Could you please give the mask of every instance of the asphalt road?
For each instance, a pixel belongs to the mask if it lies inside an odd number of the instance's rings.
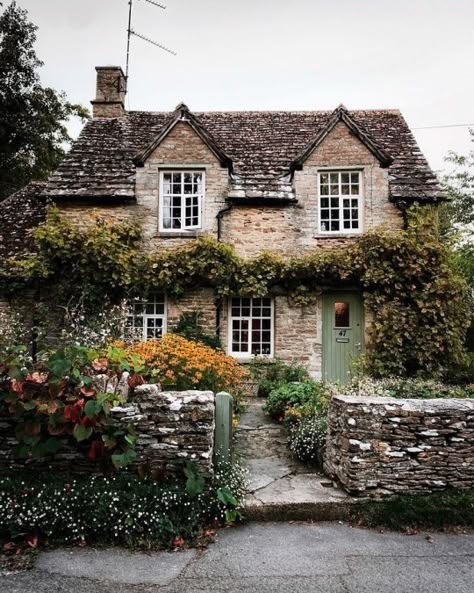
[[[137,593],[141,592],[182,593],[214,592],[219,593],[297,593],[301,592],[346,593],[474,593],[474,535],[422,534],[410,536],[394,533],[382,533],[336,524],[253,523],[221,531],[216,543],[203,552],[193,550],[177,553],[133,553],[118,549],[99,550],[79,549],[66,549],[40,554],[35,570],[0,577],[0,593]]]

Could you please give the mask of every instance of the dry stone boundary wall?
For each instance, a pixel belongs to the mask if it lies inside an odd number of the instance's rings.
[[[199,465],[206,473],[211,470],[214,441],[215,413],[215,398],[212,391],[203,391],[161,392],[159,385],[143,385],[135,389],[133,399],[122,406],[113,409],[112,416],[116,422],[124,427],[134,424],[137,434],[137,460],[130,469],[135,469],[139,466],[148,473],[175,472],[185,461],[191,461]],[[3,414],[0,418],[0,475],[10,474],[27,469],[37,472],[51,471],[79,475],[100,473],[99,465],[89,460],[86,455],[73,445],[60,450],[54,457],[47,460],[21,460],[15,457],[15,450],[18,444],[15,437],[15,426],[11,417]]]
[[[419,493],[443,490],[450,488],[465,489],[474,488],[474,399],[435,399],[427,400],[353,396],[336,396],[331,401],[328,417],[328,430],[324,466],[325,472],[338,480],[349,493],[367,496],[378,496],[390,494]]]

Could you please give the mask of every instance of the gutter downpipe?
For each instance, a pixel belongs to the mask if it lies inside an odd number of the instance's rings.
[[[232,208],[232,202],[229,205],[219,211],[216,216],[217,222],[217,238],[218,242],[221,242],[222,230],[222,219],[225,214],[229,212]],[[220,298],[216,303],[216,334],[220,339],[221,306],[222,302]]]

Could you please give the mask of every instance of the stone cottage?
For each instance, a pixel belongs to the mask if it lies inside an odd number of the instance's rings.
[[[333,111],[289,112],[193,112],[182,103],[172,112],[125,111],[126,79],[119,67],[98,67],[97,72],[97,95],[93,103],[93,119],[89,121],[58,170],[43,184],[32,184],[0,205],[0,256],[8,257],[29,246],[32,229],[45,217],[45,200],[54,200],[63,215],[83,226],[100,213],[117,221],[130,219],[142,221],[146,249],[176,246],[207,233],[235,247],[238,254],[246,258],[267,249],[290,256],[308,250],[349,244],[365,231],[379,226],[392,230],[404,228],[406,206],[412,203],[432,204],[444,199],[440,187],[399,110],[348,111],[342,104]],[[145,338],[158,337],[172,327],[183,311],[200,310],[207,331],[218,332],[228,353],[243,361],[257,355],[304,363],[315,377],[346,380],[350,372],[351,359],[364,349],[366,323],[362,297],[354,288],[321,287],[321,295],[313,305],[298,306],[282,293],[260,298],[229,298],[228,302],[216,301],[212,288],[196,288],[178,300],[156,293],[149,302],[138,305],[134,322]]]

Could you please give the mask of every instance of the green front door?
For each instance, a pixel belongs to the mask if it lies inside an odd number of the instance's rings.
[[[359,356],[364,347],[364,334],[363,307],[361,295],[355,292],[335,292],[323,294],[322,337],[322,375],[324,380],[346,383],[350,381],[353,360]]]

